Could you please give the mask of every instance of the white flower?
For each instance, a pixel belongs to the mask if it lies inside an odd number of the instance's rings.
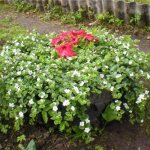
[[[21,75],[21,71],[19,71],[18,70],[17,75]]]
[[[138,98],[136,102],[138,104],[142,102],[142,99]]]
[[[120,61],[119,57],[116,57],[115,61],[116,59],[116,62],[118,62]]]
[[[148,73],[147,75],[147,79],[150,79],[150,75]]]
[[[106,66],[104,67],[107,69],[110,67]]]
[[[142,123],[145,121],[142,119],[141,122]]]
[[[129,109],[129,107],[127,103],[123,103],[124,107],[127,109]]]
[[[72,75],[71,77],[77,76],[80,77],[80,73],[76,70],[75,70]]]
[[[83,68],[86,70],[88,70],[88,67],[86,66]]]
[[[9,103],[9,107],[13,108],[15,106],[14,103]]]
[[[129,113],[132,113],[132,110],[130,110]]]
[[[143,74],[144,73],[143,70],[140,70],[140,73]]]
[[[33,99],[30,99],[29,102],[30,105],[34,104],[34,103]]]
[[[44,98],[46,94],[44,93],[46,92],[41,92],[39,96],[41,97],[39,98]]]
[[[116,77],[116,78],[120,78],[122,75],[121,74],[117,74]]]
[[[32,75],[33,73],[30,69],[28,72],[29,75]]]
[[[19,43],[17,42],[16,41],[15,46],[19,46]]]
[[[118,100],[115,100],[115,103],[118,103]]]
[[[126,55],[127,53],[127,51],[124,51],[123,54]]]
[[[104,74],[100,74],[100,77],[103,78],[104,78]]]
[[[65,100],[63,103],[63,106],[67,106],[71,103],[70,102],[69,100]]]
[[[79,94],[80,93],[78,87],[75,86],[73,87],[76,93]]]
[[[118,112],[120,110],[120,106],[117,106],[116,109]]]
[[[69,89],[65,89],[64,91],[66,94],[70,93],[70,90]]]
[[[131,72],[130,77],[133,77],[135,75],[132,73]]]
[[[88,117],[85,121],[86,123],[90,123],[90,119],[89,121]]]
[[[19,117],[21,118],[25,117],[24,116],[23,112],[19,112]]]
[[[74,111],[75,111],[75,107],[73,106],[71,106],[71,110]]]
[[[82,122],[84,121],[80,122],[80,126],[84,126],[84,122]]]
[[[129,62],[129,64],[130,66],[133,62],[131,59]]]
[[[83,80],[79,85],[81,86],[85,85],[84,84]]]
[[[53,111],[55,111],[55,113],[58,109],[58,107],[57,106],[53,106]]]
[[[90,128],[85,128],[84,132],[89,133],[90,132]]]
[[[108,81],[103,81],[103,85],[104,83],[106,86],[107,82]]]
[[[113,91],[114,89],[113,85],[112,87],[111,85],[110,91]]]
[[[20,118],[16,117],[14,118],[17,120]]]
[[[148,89],[147,91],[146,89],[145,94],[148,95],[149,93]]]

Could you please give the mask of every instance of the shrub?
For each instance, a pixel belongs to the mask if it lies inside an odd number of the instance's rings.
[[[75,132],[75,136],[89,141],[90,140],[92,128],[87,111],[90,105],[90,100],[89,98],[92,93],[96,93],[100,94],[102,91],[107,90],[112,92],[113,100],[108,105],[101,115],[105,121],[120,120],[124,114],[128,115],[131,122],[138,122],[142,123],[144,120],[144,112],[146,101],[148,97],[148,91],[144,88],[143,79],[150,79],[148,72],[150,57],[144,53],[138,51],[134,43],[128,36],[120,37],[110,34],[102,29],[94,28],[86,31],[80,31],[64,32],[59,35],[54,34],[46,35],[40,35],[34,32],[29,34],[28,36],[22,36],[16,37],[13,41],[9,42],[4,46],[0,56],[0,83],[1,87],[0,92],[0,131],[7,132],[8,128],[18,130],[26,123],[33,124],[39,121],[42,116],[43,122],[51,127],[53,124],[62,132],[70,133]],[[71,51],[72,56],[62,55],[62,51],[69,51],[65,49],[59,49],[66,41],[72,44]],[[78,39],[75,45],[70,42],[72,34]],[[91,36],[92,40],[86,39],[86,35]],[[62,35],[66,34],[64,40]],[[85,33],[82,36],[81,32]]]

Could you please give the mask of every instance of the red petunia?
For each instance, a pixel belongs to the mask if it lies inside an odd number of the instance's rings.
[[[58,53],[60,58],[62,57],[66,57],[69,58],[67,57],[77,56],[77,54],[73,51],[73,47],[72,44],[68,43],[64,43],[66,44],[61,45],[57,47],[56,46],[56,50]]]

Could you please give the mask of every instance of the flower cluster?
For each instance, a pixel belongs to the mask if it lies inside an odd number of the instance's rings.
[[[145,105],[149,96],[149,91],[144,88],[144,82],[139,79],[150,79],[149,68],[150,68],[149,57],[136,49],[133,41],[127,37],[117,37],[103,30],[95,28],[86,31],[82,30],[78,31],[62,32],[58,37],[54,38],[54,34],[46,35],[41,35],[34,32],[26,36],[20,35],[3,47],[0,57],[0,130],[5,132],[9,129],[19,130],[21,126],[28,123],[32,124],[39,120],[48,125],[51,120],[61,132],[74,133],[79,137],[88,140],[89,140],[93,130],[91,117],[87,113],[91,102],[90,95],[93,94],[99,94],[107,90],[111,95],[112,99],[109,103],[105,105],[103,113],[98,114],[106,121],[121,120],[124,114],[129,117],[130,121],[134,122],[136,121],[142,123],[144,120]],[[70,64],[70,59],[58,59],[57,52],[60,57],[65,57],[69,58],[78,54],[78,57],[73,57]],[[50,47],[49,39],[52,39],[52,46]],[[102,99],[96,99],[98,100],[102,102]]]
[[[92,42],[97,40],[98,39],[91,34],[87,33],[83,30],[76,31],[74,30],[75,31],[61,32],[60,35],[52,39],[52,46],[55,47],[55,48],[59,55],[59,57],[64,57],[69,58],[75,56],[77,56],[77,53],[73,51],[74,46],[78,46],[80,41],[85,41]]]

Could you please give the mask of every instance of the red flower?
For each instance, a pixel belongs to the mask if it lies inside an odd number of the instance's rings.
[[[54,47],[59,43],[62,41],[61,37],[55,37],[57,38],[53,38],[52,41],[52,46]]]
[[[89,34],[87,34],[83,37],[87,40],[90,41],[95,41],[96,39],[93,35]]]
[[[61,57],[68,57],[77,56],[77,54],[73,51],[73,47],[72,44],[68,43],[66,43],[60,46],[56,47],[56,51],[58,52],[60,58]]]
[[[75,36],[71,36],[70,38],[70,42],[74,45],[77,45],[79,41],[79,38]]]

